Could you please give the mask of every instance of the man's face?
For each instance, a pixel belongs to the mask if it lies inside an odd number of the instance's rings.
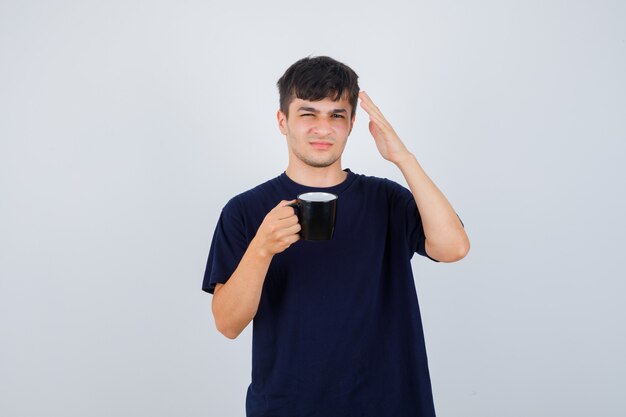
[[[352,108],[347,98],[343,97],[338,102],[328,98],[318,101],[309,101],[296,98],[289,104],[289,118],[279,111],[277,116],[280,130],[286,137],[291,158],[295,157],[307,165],[314,167],[327,167],[335,163],[341,156],[354,123],[355,118],[351,117]]]

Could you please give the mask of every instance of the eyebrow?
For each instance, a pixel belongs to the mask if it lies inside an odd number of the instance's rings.
[[[303,107],[298,108],[298,111],[302,111],[316,113],[320,113],[320,111],[312,107],[307,107],[301,106]],[[336,108],[338,109],[334,109],[329,113],[334,113],[332,114],[339,113],[347,113],[347,110],[342,108]]]

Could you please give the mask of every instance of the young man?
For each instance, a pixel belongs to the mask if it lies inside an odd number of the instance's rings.
[[[276,416],[323,416],[422,417],[435,415],[421,320],[410,261],[415,252],[438,262],[454,262],[463,258],[469,250],[469,241],[459,217],[366,93],[360,92],[355,71],[328,57],[305,58],[293,64],[278,81],[280,108],[277,114],[278,127],[286,139],[289,156],[288,168],[282,174],[231,199],[223,208],[213,237],[202,289],[213,294],[212,309],[217,329],[227,337],[234,339],[253,320],[252,379],[247,392],[246,407],[247,417]],[[354,124],[357,100],[369,116],[369,129],[382,157],[396,165],[402,172],[411,191],[390,180],[362,175],[341,167],[341,155]],[[300,224],[290,204],[298,194],[319,190],[339,195],[335,231],[330,242],[299,241]]]

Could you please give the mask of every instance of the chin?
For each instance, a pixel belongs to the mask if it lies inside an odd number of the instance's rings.
[[[319,160],[310,160],[306,163],[313,167],[324,168],[331,166],[337,162],[338,158],[333,158],[335,159]]]
[[[305,164],[311,167],[320,168],[325,168],[330,166],[336,163],[339,159],[339,157],[335,157],[327,155],[324,159],[320,158],[310,157],[297,153],[294,153],[296,157]]]

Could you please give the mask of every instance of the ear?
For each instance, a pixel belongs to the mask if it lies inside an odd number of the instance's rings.
[[[286,127],[287,121],[287,117],[281,110],[277,110],[277,120],[279,128],[279,129],[283,135],[287,135],[287,125]]]

